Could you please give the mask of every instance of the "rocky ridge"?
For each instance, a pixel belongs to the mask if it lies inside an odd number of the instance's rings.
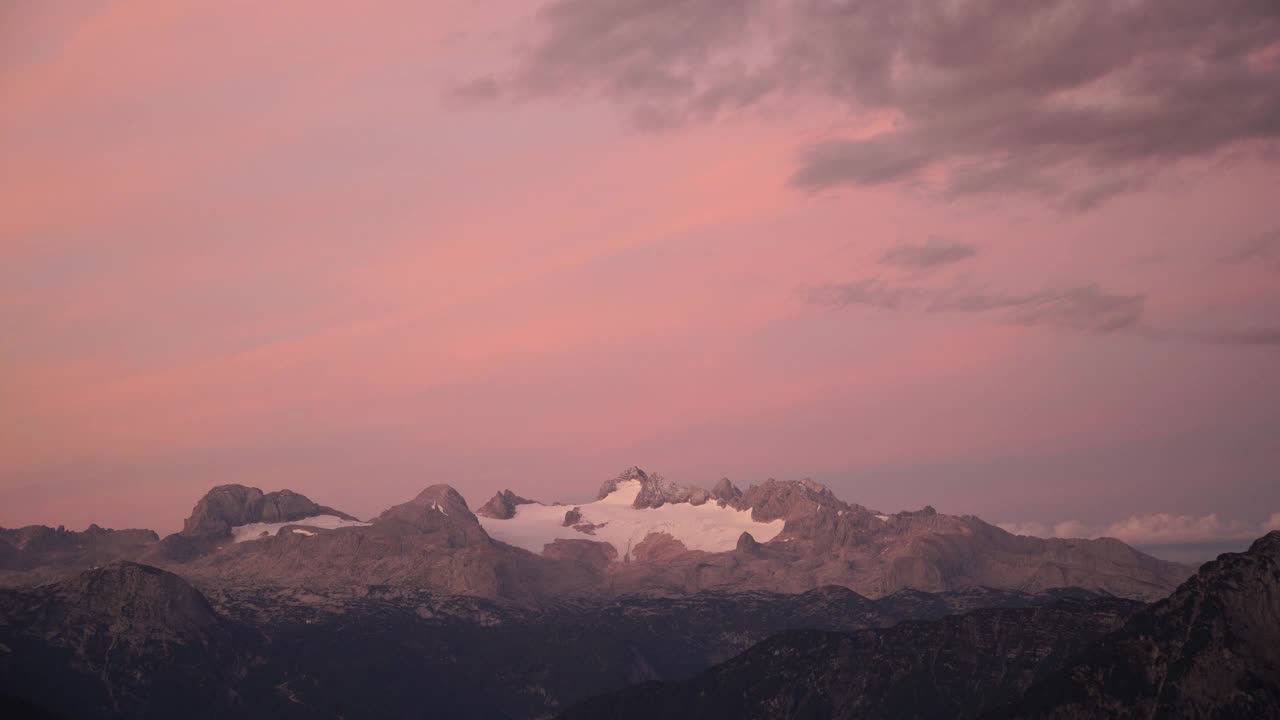
[[[161,539],[158,551],[161,558],[172,561],[188,561],[230,540],[232,528],[257,523],[277,523],[297,521],[316,516],[327,515],[353,521],[357,518],[329,507],[317,504],[305,496],[287,489],[264,494],[260,489],[236,484],[215,486],[200,500],[184,523],[184,530]]]

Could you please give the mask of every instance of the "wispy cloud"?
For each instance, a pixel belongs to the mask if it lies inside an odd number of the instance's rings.
[[[807,303],[834,308],[865,306],[888,310],[912,310],[931,313],[992,314],[1006,323],[1102,333],[1109,333],[1136,328],[1142,320],[1144,295],[1107,292],[1094,285],[1085,285],[1056,290],[1021,293],[1003,293],[959,285],[942,288],[892,284],[873,277],[854,282],[824,285],[801,290],[801,297]]]
[[[1103,334],[1132,333],[1154,340],[1188,342],[1227,347],[1280,347],[1280,327],[1191,329],[1158,327],[1147,324],[1144,318],[1146,295],[1141,293],[1124,293],[1105,290],[1093,283],[1058,289],[1012,293],[961,283],[938,287],[890,282],[875,275],[855,281],[803,287],[796,292],[799,299],[806,304],[835,309],[865,307],[889,311],[985,315],[1008,324]]]
[[[975,245],[967,243],[949,241],[932,235],[924,243],[918,244],[905,243],[894,246],[885,251],[878,262],[883,265],[918,271],[926,271],[953,264],[975,256],[978,251]]]

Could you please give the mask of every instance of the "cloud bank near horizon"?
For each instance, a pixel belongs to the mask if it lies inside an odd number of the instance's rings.
[[[997,523],[999,527],[1013,534],[1047,538],[1091,538],[1111,537],[1137,546],[1150,546],[1208,544],[1253,540],[1272,531],[1280,530],[1280,512],[1270,514],[1268,519],[1257,525],[1237,520],[1223,520],[1216,512],[1198,516],[1157,513],[1130,516],[1126,519],[1108,524],[1099,524],[1070,520],[1050,524],[1038,522]]]

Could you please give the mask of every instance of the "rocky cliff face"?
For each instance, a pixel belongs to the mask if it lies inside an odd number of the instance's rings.
[[[418,540],[442,547],[459,548],[491,544],[490,540],[460,494],[449,485],[434,485],[424,490],[410,502],[395,506],[383,512],[373,523],[379,530],[389,533],[413,537]]]
[[[993,715],[1002,718],[1045,718],[1072,719],[1126,717],[1237,718],[1280,718],[1280,532],[1272,532],[1255,542],[1246,553],[1225,554],[1208,564],[1170,596],[1135,615],[1129,623],[1027,693],[1022,701]]]
[[[603,483],[597,495],[597,499],[603,499],[617,490],[620,484],[632,481],[640,482],[640,491],[631,506],[638,509],[660,507],[668,503],[688,503],[695,506],[705,503],[712,495],[703,488],[681,486],[656,474],[651,475],[634,466],[624,471],[618,476]]]
[[[710,494],[712,499],[719,503],[737,507],[742,497],[742,492],[725,476],[715,484]]]
[[[515,515],[516,507],[523,504],[531,504],[535,501],[518,496],[508,489],[497,493],[487,503],[476,510],[477,515],[498,519],[510,519]]]
[[[161,542],[158,551],[159,558],[174,562],[186,562],[212,550],[230,539],[232,528],[255,523],[278,523],[296,521],[315,516],[328,515],[354,521],[354,517],[329,507],[319,505],[303,495],[287,490],[265,493],[259,489],[236,484],[216,486],[199,500],[186,520],[182,531],[165,537]]]

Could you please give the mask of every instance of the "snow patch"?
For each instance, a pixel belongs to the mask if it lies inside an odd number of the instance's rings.
[[[635,509],[631,506],[642,489],[638,479],[619,483],[616,490],[602,499],[577,506],[583,518],[577,524],[594,524],[594,539],[609,543],[617,550],[619,562],[631,554],[631,549],[651,533],[668,533],[691,550],[722,552],[734,550],[742,532],[747,531],[759,542],[767,542],[781,533],[785,522],[781,519],[765,523],[753,521],[750,510],[737,510],[711,502],[695,506],[688,503],[666,504],[658,508]],[[478,520],[489,535],[499,541],[537,553],[556,539],[584,539],[584,534],[573,527],[563,527],[565,505],[522,504],[516,507],[514,517],[505,520],[479,516]]]
[[[333,529],[354,526],[368,526],[369,523],[348,520],[330,515],[319,515],[288,522],[268,523],[253,523],[230,528],[235,543],[250,541],[259,539],[264,533],[268,536],[274,536],[281,528],[291,525],[300,525],[323,529]]]
[[[294,528],[291,532],[309,537],[317,535],[314,531],[307,530],[299,528]]]
[[[891,518],[891,516],[885,515],[876,515],[875,517],[883,522],[888,522]]]

